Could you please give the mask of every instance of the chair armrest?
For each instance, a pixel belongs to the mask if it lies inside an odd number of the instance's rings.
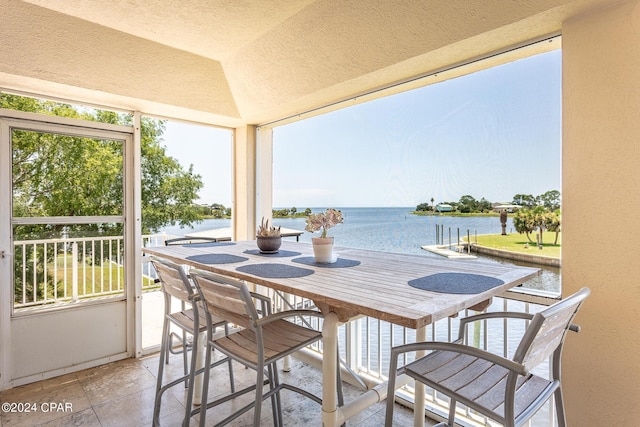
[[[468,324],[474,322],[487,319],[513,318],[520,319],[529,320],[533,319],[534,315],[535,314],[519,312],[490,312],[486,313],[482,313],[475,315],[465,317],[460,319],[459,335],[457,342],[463,339]],[[575,332],[580,332],[580,326],[575,324],[571,324],[568,330]]]
[[[270,298],[264,295],[254,292],[249,291],[251,297],[260,302],[260,306],[259,314],[261,311],[261,315],[265,317],[272,314],[272,302]]]
[[[266,317],[261,318],[255,323],[259,326],[262,326],[277,320],[283,319],[291,317],[312,316],[312,317],[325,318],[321,312],[312,310],[289,310],[287,311],[273,313]]]
[[[420,342],[397,346],[391,349],[391,364],[390,369],[396,369],[398,355],[406,352],[425,351],[448,351],[457,353],[470,355],[494,363],[503,367],[520,375],[525,375],[529,373],[524,365],[503,357],[478,348],[462,344],[445,342]]]
[[[518,312],[507,312],[502,311],[498,312],[493,312],[481,313],[474,315],[464,317],[460,319],[460,324],[474,322],[479,320],[501,318],[518,318],[527,320],[531,320],[534,315],[530,313]]]
[[[460,319],[459,333],[458,337],[458,341],[463,340],[467,331],[467,325],[474,322],[489,319],[512,318],[527,320],[531,320],[534,315],[529,313],[517,312],[487,312],[465,317]]]

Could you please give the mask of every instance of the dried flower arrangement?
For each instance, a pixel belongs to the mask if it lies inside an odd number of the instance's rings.
[[[263,217],[261,223],[258,227],[256,237],[279,237],[281,234],[280,227],[270,226],[269,224],[269,220]]]
[[[327,237],[327,230],[339,224],[343,223],[343,217],[341,211],[331,208],[322,213],[309,215],[306,221],[306,225],[305,230],[311,232],[321,231],[321,237],[323,238]]]

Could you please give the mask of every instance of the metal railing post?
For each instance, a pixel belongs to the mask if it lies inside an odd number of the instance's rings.
[[[72,301],[74,302],[78,301],[78,246],[76,241],[72,245]]]

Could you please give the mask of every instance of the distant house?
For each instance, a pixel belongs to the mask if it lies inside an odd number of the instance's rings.
[[[498,204],[493,206],[493,210],[497,212],[501,212],[505,210],[509,213],[515,212],[516,211],[521,208],[523,207],[519,205],[509,204]]]
[[[453,207],[451,205],[447,204],[437,204],[435,208],[436,212],[451,212],[453,211]]]

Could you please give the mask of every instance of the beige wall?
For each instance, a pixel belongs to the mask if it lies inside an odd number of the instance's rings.
[[[233,199],[232,203],[233,217],[233,240],[245,240],[255,238],[256,222],[256,160],[257,156],[256,137],[256,126],[250,125],[235,128],[233,143]]]
[[[1,1],[0,15],[3,19],[0,28],[0,86],[21,90],[38,92],[67,99],[77,99],[89,102],[190,120],[198,120],[226,125],[241,122],[234,100],[226,81],[225,72],[220,62],[72,17],[30,4],[17,1]],[[223,117],[233,118],[226,121]]]
[[[634,426],[640,424],[640,265],[636,248],[640,238],[640,74],[640,2],[635,1],[572,19],[563,25],[563,262],[562,280],[563,292],[567,295],[586,285],[594,291],[576,321],[584,328],[581,334],[569,336],[564,357],[564,387],[569,426]],[[616,209],[601,209],[605,205]]]

